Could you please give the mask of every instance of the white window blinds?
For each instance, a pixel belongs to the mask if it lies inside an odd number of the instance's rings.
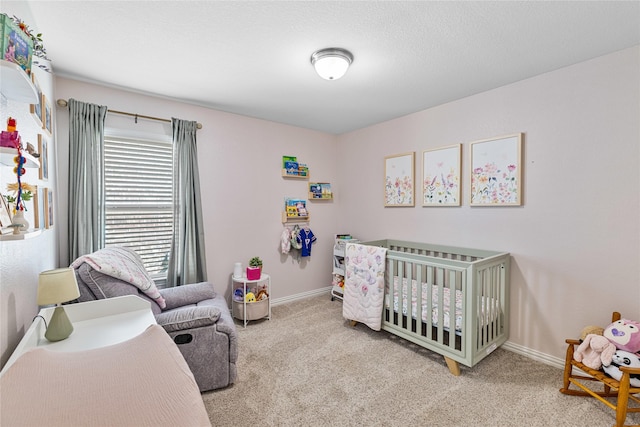
[[[156,281],[161,282],[165,279],[173,229],[172,188],[172,146],[171,142],[105,136],[104,160],[105,172],[104,184],[106,217],[105,232],[105,246],[126,246],[136,251],[141,257],[147,270]]]

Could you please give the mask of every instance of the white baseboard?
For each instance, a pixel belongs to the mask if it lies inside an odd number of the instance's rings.
[[[324,294],[329,300],[331,296],[331,286],[327,287],[321,288],[306,292],[285,297],[274,299],[272,301],[272,306],[283,304],[316,296]]]
[[[564,358],[560,358],[543,353],[514,343],[509,341],[506,341],[501,348],[521,355],[531,359],[560,369],[564,369]],[[331,295],[331,286],[327,287],[321,288],[306,292],[275,299],[272,300],[272,306],[274,306],[325,294],[329,299]]]
[[[564,368],[564,358],[560,358],[548,355],[526,347],[508,341],[503,344],[501,348],[524,356],[533,360],[539,361],[539,362],[562,369]]]

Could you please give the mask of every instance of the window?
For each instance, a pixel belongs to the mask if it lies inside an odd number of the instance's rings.
[[[136,251],[142,259],[147,270],[155,281],[160,285],[165,283],[170,249],[173,232],[173,175],[172,142],[165,140],[147,140],[135,138],[124,138],[105,135],[104,164],[105,173],[104,182],[106,221],[104,229],[105,233],[105,246],[126,246]]]

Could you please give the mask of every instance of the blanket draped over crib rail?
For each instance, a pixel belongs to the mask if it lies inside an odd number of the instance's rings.
[[[384,276],[386,264],[385,260],[387,248],[348,243],[345,249],[345,281],[343,301],[343,317],[349,320],[363,323],[377,332],[381,329],[385,282]]]

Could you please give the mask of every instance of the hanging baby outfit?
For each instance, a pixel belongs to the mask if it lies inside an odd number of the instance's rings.
[[[281,250],[282,254],[288,254],[290,250],[291,244],[291,230],[287,227],[285,227],[282,233],[281,238]]]
[[[300,249],[302,248],[302,244],[299,237],[300,229],[299,225],[295,225],[292,231],[291,230],[290,239],[291,246],[295,249]]]
[[[311,230],[307,228],[299,229],[297,241],[301,244],[301,257],[309,257],[311,254],[311,248],[312,244],[317,240],[315,236]]]

